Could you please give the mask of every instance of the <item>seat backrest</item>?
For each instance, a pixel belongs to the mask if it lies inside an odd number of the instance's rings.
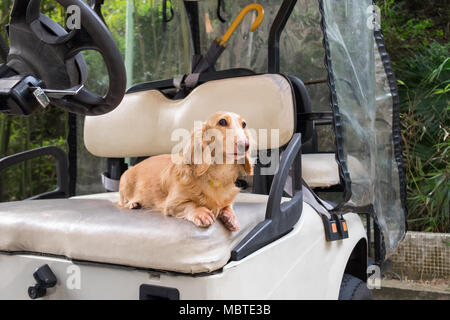
[[[312,112],[311,100],[307,89],[304,83],[298,78],[293,76],[289,76],[290,82],[291,82],[296,100],[297,122],[297,126],[299,130],[302,134],[302,142],[303,144],[313,138],[314,132],[314,125],[313,121],[304,121],[304,115]]]
[[[185,98],[181,100],[172,100],[166,97],[158,90],[150,90],[131,93],[126,95],[120,105],[112,111],[104,115],[86,117],[84,129],[84,140],[86,148],[93,154],[97,156],[112,158],[151,156],[161,154],[171,153],[174,146],[181,141],[172,140],[172,133],[177,129],[184,129],[192,131],[195,121],[204,121],[212,114],[217,111],[226,111],[238,113],[247,121],[249,127],[256,135],[258,149],[276,149],[288,143],[296,129],[296,107],[294,93],[290,81],[284,76],[277,74],[262,74],[209,81],[197,87]],[[258,129],[265,129],[264,133]]]

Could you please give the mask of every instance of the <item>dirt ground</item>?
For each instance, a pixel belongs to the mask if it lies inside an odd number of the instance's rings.
[[[381,282],[381,289],[376,289],[372,290],[373,295],[375,300],[450,300],[450,280],[441,279],[427,280],[413,280],[403,279],[402,281],[395,279],[383,279]]]

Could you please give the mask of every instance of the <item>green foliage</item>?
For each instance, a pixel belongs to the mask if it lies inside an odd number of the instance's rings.
[[[424,73],[423,79],[417,84],[411,81],[411,85],[402,85],[403,107],[403,136],[405,148],[404,153],[407,166],[408,188],[409,221],[412,228],[422,230],[448,232],[450,228],[450,219],[449,215],[450,209],[450,140],[449,135],[450,117],[449,113],[450,109],[449,102],[450,94],[448,87],[450,76],[450,70],[449,57],[442,57],[442,61],[432,72]]]
[[[440,6],[441,2],[436,0],[428,2],[386,0],[377,2],[381,9],[382,27],[398,81],[401,102],[402,132],[407,179],[408,200],[407,205],[409,213],[408,220],[410,229],[421,231],[450,232],[450,156],[449,118],[450,70],[450,45],[447,40],[449,10],[448,6]]]

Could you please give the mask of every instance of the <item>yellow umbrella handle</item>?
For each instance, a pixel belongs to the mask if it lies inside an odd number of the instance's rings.
[[[227,31],[224,35],[220,40],[220,45],[224,45],[229,39],[243,19],[248,12],[252,10],[256,10],[258,14],[257,15],[256,19],[253,23],[251,27],[252,32],[256,30],[259,26],[263,20],[264,16],[264,11],[263,7],[259,4],[250,4],[248,5],[242,9]]]

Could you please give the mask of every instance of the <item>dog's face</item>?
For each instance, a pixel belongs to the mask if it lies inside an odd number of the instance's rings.
[[[245,173],[251,175],[253,171],[252,165],[250,159],[250,153],[251,141],[246,122],[242,117],[235,113],[219,111],[210,116],[199,131],[192,134],[191,142],[188,148],[193,155],[195,151],[194,148],[203,152],[202,163],[199,167],[200,174],[204,173],[212,163],[223,164],[235,164],[242,165]]]
[[[245,157],[249,151],[250,147],[250,143],[249,134],[247,130],[247,123],[242,117],[237,114],[230,112],[217,112],[208,119],[205,124],[205,140],[210,141],[209,145],[213,156],[217,162],[223,161],[223,163],[234,163]]]

